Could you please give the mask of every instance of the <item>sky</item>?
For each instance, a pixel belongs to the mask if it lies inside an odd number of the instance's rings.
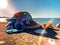
[[[60,0],[9,0],[9,2],[14,8],[15,9],[19,11],[26,11],[30,13],[32,17],[37,18],[60,18]]]

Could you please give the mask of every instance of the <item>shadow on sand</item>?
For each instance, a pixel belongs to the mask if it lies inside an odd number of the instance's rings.
[[[46,29],[47,32],[48,33],[42,36],[54,39],[59,39],[56,37],[54,37],[58,34],[53,30],[55,29],[49,28]]]
[[[55,39],[59,39],[56,37],[54,37],[58,34],[53,30],[55,29],[49,28],[46,29],[47,33],[41,36],[45,37]],[[24,33],[23,32],[28,33],[33,35],[40,36],[42,34],[34,32],[38,29],[44,29],[41,27],[34,29],[26,29],[22,32],[18,32],[12,34]]]
[[[55,29],[49,28],[46,29],[47,33],[42,35],[44,37],[55,39],[59,39],[56,37],[54,37],[58,34],[53,30]],[[24,30],[24,32],[35,35],[40,36],[41,34],[42,33],[38,33],[34,32],[38,29],[35,29],[31,30]],[[41,29],[43,28],[38,28]]]

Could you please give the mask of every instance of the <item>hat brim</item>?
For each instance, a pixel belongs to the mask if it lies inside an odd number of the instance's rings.
[[[26,26],[26,29],[35,29],[40,27],[41,25],[34,21],[31,21],[31,26]]]

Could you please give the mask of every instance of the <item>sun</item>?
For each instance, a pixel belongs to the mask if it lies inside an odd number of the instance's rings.
[[[0,10],[2,8],[3,9],[7,8],[8,2],[7,0],[0,0]]]

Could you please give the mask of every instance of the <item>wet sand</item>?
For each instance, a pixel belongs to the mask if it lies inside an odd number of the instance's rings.
[[[55,37],[57,37],[57,39],[54,39],[55,38],[43,37],[37,34],[37,35],[33,34],[33,30],[28,30],[27,32],[15,33],[15,34],[8,34],[5,31],[7,23],[2,23],[0,22],[0,45],[60,45],[60,31],[57,31],[55,30],[56,33],[58,34]],[[52,42],[54,43],[52,44]],[[30,31],[28,32],[28,31]],[[29,33],[30,32],[30,33]]]

